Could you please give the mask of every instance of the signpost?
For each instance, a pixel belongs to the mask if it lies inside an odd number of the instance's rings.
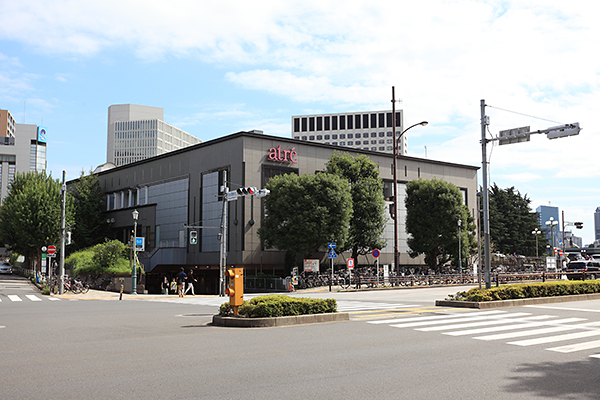
[[[56,253],[56,247],[54,245],[50,245],[49,247],[48,245],[47,251],[48,255],[52,256],[53,255]]]
[[[334,272],[333,259],[337,258],[337,255],[334,250],[336,248],[336,244],[337,243],[333,242],[332,243],[328,243],[328,247],[330,250],[328,257],[331,261],[331,278],[329,288],[330,293],[331,291],[331,286],[333,282]]]
[[[372,252],[373,257],[375,257],[376,261],[376,269],[377,283],[379,286],[379,262],[380,250],[376,249],[375,248]]]

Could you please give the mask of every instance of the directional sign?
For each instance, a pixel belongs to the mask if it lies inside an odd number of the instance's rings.
[[[328,243],[328,248],[331,249],[337,248],[336,247],[336,243]]]
[[[50,245],[49,247],[48,245],[47,252],[49,255],[53,255],[56,251],[56,247],[54,245]]]
[[[145,251],[145,242],[144,237],[136,237],[135,240],[135,251]]]
[[[226,200],[229,201],[234,201],[238,199],[238,193],[235,191],[231,191],[233,192],[228,192],[227,195]]]
[[[373,250],[372,253],[373,257],[378,258],[380,255],[380,251],[377,249]]]
[[[331,249],[328,255],[328,256],[329,259],[333,259],[337,258],[337,255],[333,249]]]

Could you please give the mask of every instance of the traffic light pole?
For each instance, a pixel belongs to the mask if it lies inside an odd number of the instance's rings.
[[[59,264],[59,293],[60,295],[64,294],[64,271],[65,249],[65,244],[66,212],[66,171],[63,170],[62,183],[61,190],[62,194],[61,205],[61,223],[60,240],[61,240]],[[49,268],[51,271],[52,266],[50,263]]]
[[[227,171],[223,171],[224,176],[223,197],[221,225],[220,240],[220,263],[219,265],[220,277],[219,296],[225,296],[225,290],[226,258],[227,257],[226,250],[227,224],[227,205],[228,203],[227,198],[229,189],[227,185]]]

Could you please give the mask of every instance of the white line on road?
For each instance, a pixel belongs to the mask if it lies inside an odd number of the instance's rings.
[[[547,350],[564,353],[569,353],[577,351],[586,350],[600,347],[600,340],[595,340],[597,341],[592,341],[575,344],[571,345],[552,348],[548,348]]]
[[[535,308],[550,309],[563,310],[572,311],[589,312],[600,313],[600,310],[594,309],[584,309],[576,308],[560,307],[554,306],[534,305],[524,306],[526,307]]]
[[[577,339],[595,336],[600,336],[600,329],[595,331],[587,331],[568,334],[545,337],[534,339],[530,339],[512,342],[507,343],[510,344],[520,346],[529,346],[554,342],[568,340]]]
[[[43,300],[39,298],[34,295],[26,295],[26,297],[32,301],[41,301]]]
[[[543,315],[539,316],[532,317],[518,321],[509,321],[512,322],[519,322],[512,325],[507,325],[499,327],[498,326],[494,326],[486,328],[471,329],[467,330],[451,332],[446,332],[442,334],[453,336],[460,336],[486,333],[519,329],[539,327],[542,326],[547,325],[547,323],[541,322],[530,322],[530,321],[547,319],[550,318],[554,318],[554,316],[548,315]]]
[[[415,330],[422,331],[435,331],[448,330],[468,328],[482,326],[507,324],[515,322],[509,319],[511,317],[519,317],[523,316],[532,315],[529,313],[515,313],[515,314],[504,316],[500,319],[490,319],[493,317],[486,317],[484,321],[475,322],[458,324],[431,327],[421,328]]]
[[[22,301],[22,299],[18,297],[20,296],[14,295],[8,295],[8,297],[11,301],[16,302]]]
[[[438,315],[422,317],[400,318],[388,319],[386,320],[368,321],[368,323],[373,324],[385,324],[399,322],[412,322],[419,321],[438,320],[442,319],[463,318],[467,315],[472,316],[490,315],[494,314],[505,313],[505,311],[496,310],[496,311],[479,312],[475,313],[463,314],[458,314]]]

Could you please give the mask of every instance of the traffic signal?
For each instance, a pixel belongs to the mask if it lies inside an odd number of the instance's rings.
[[[577,229],[582,229],[583,227],[583,222],[575,222],[574,224]]]
[[[238,307],[243,304],[243,268],[231,268],[227,270],[227,276],[229,281],[226,293],[231,297],[229,302],[233,309],[234,315],[238,315]]]
[[[270,192],[270,190],[266,189],[262,188],[264,189],[261,189],[254,195],[258,198],[266,197]]]
[[[256,187],[243,187],[236,190],[237,194],[241,196],[253,195],[258,192]]]
[[[71,232],[69,231],[66,232],[65,245],[70,245],[71,243]]]
[[[189,243],[193,245],[197,244],[197,239],[198,241],[197,235],[197,231],[193,230],[194,231],[190,231],[190,236]]]
[[[547,133],[547,138],[552,139],[570,136],[578,135],[581,129],[579,126],[579,123],[574,123],[572,124],[568,124],[560,126],[550,128],[548,129],[553,131]]]

